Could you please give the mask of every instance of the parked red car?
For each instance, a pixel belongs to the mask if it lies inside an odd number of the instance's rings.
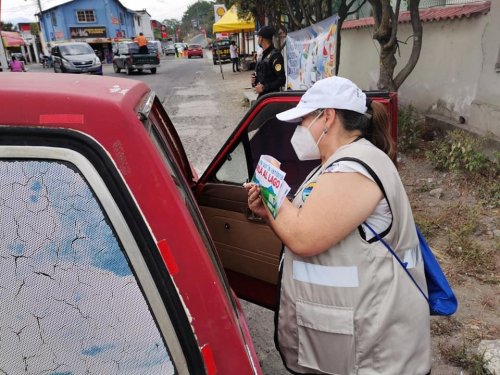
[[[5,373],[39,373],[47,370],[60,373],[181,374],[262,374],[243,313],[233,291],[241,297],[268,307],[273,308],[281,243],[266,225],[248,211],[246,193],[241,184],[251,176],[261,153],[280,159],[293,193],[309,170],[312,162],[298,162],[289,140],[295,128],[279,122],[273,114],[296,105],[302,93],[277,93],[263,97],[249,111],[200,179],[195,177],[174,127],[159,100],[146,84],[138,81],[111,77],[35,74],[4,76],[0,87],[0,253],[1,343],[0,362]],[[394,95],[376,95],[394,111],[397,104]],[[29,103],[20,110],[19,103]]]
[[[202,58],[203,58],[203,50],[200,44],[189,44],[188,47],[187,53],[189,58],[196,56]]]

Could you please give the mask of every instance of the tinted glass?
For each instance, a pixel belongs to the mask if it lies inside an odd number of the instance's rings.
[[[62,54],[65,55],[76,55],[93,54],[94,52],[91,47],[87,44],[71,44],[67,45],[62,45],[59,47]]]
[[[120,242],[105,213],[87,182],[72,164],[56,161],[19,160],[1,159],[0,164],[0,313],[0,361],[2,373],[15,374],[27,373],[32,374],[174,374],[174,368],[166,347]]]

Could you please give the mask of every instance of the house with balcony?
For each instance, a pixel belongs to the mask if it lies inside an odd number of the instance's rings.
[[[134,24],[134,19],[136,12],[123,6],[119,0],[70,0],[44,10],[39,15],[41,31],[48,46],[50,47],[58,43],[70,41],[83,41],[89,43],[97,53],[103,59],[111,53],[111,43],[120,39],[130,38],[136,35]]]

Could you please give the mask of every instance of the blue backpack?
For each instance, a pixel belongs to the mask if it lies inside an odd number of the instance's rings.
[[[444,274],[426,241],[417,226],[416,229],[423,261],[428,292],[428,297],[417,283],[411,274],[406,268],[407,264],[401,261],[400,259],[391,247],[365,222],[365,224],[380,242],[381,241],[402,267],[424,297],[428,302],[431,315],[445,316],[449,316],[455,313],[458,307],[458,303],[453,291],[450,286]]]

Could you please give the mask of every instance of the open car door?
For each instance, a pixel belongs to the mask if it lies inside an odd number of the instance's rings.
[[[291,188],[289,195],[291,198],[311,170],[319,164],[319,160],[313,161],[299,161],[290,142],[297,125],[278,121],[276,114],[297,105],[304,92],[285,92],[266,95],[262,98],[250,109],[197,183],[195,193],[202,214],[210,232],[232,288],[239,297],[271,309],[275,307],[276,287],[278,280],[278,267],[283,245],[267,224],[251,213],[247,205],[247,193],[242,184],[251,180],[260,156],[264,154],[272,156],[281,162],[281,168],[286,174],[286,180]],[[395,139],[397,135],[397,94],[374,92],[367,92],[368,96],[375,100],[383,102],[388,108],[393,120],[392,134]]]

